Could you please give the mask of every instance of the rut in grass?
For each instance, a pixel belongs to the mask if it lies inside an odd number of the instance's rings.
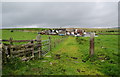
[[[90,74],[94,75],[99,74],[101,75],[103,73],[101,73],[95,69],[93,65],[91,68],[90,64],[85,62],[82,58],[83,53],[80,52],[81,49],[84,49],[80,47],[78,42],[77,42],[75,37],[68,37],[68,39],[67,39],[63,42],[58,45],[60,46],[58,46],[53,50],[52,51],[53,63],[52,62],[51,60],[51,64],[53,64],[53,65],[56,64],[59,66],[60,65],[62,65],[62,68],[66,70],[64,73],[67,74],[84,75],[88,75],[88,74],[92,75]]]

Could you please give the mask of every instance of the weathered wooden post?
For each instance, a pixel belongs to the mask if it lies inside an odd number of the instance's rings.
[[[27,57],[27,54],[25,50],[24,52],[24,56]],[[26,47],[25,48],[26,50]]]
[[[49,35],[49,51],[51,51],[51,37]]]
[[[33,61],[34,60],[34,56],[35,58],[34,53],[34,39],[33,41],[32,39],[31,44],[33,44],[32,56]]]
[[[3,63],[7,62],[7,55],[5,54],[6,50],[5,46],[4,45],[3,43],[2,45],[2,61]]]
[[[10,38],[9,41],[10,41],[10,45],[13,45],[13,38]]]
[[[11,50],[11,45],[13,45],[13,38],[10,38],[9,40],[10,44],[10,46],[9,44],[7,51],[8,49],[8,53],[9,57],[11,57],[11,53],[12,49]]]
[[[91,58],[94,54],[94,35],[96,34],[92,33],[90,35],[90,54],[89,52],[90,56]]]
[[[36,37],[36,38],[38,45],[39,47],[40,45],[38,52],[39,54],[39,58],[42,58],[42,42],[40,34]]]

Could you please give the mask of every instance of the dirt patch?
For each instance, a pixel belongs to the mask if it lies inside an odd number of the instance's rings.
[[[86,71],[82,71],[80,72],[84,72]]]
[[[76,57],[70,57],[73,59],[79,59]]]
[[[81,70],[79,69],[77,69],[77,72],[81,72]]]
[[[85,63],[87,61],[83,60],[81,61]]]
[[[60,59],[61,57],[61,55],[59,54],[55,54],[55,58],[54,56],[55,59]]]

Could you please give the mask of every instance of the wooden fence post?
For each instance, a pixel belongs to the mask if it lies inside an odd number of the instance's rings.
[[[11,53],[12,49],[11,50],[11,45],[13,45],[13,41],[12,43],[13,39],[14,38],[10,38],[9,40],[10,44],[10,46],[9,44],[7,51],[8,49],[8,53],[9,57],[11,57]]]
[[[34,45],[33,45],[32,55],[33,61],[35,56],[34,55]],[[34,39],[33,41],[32,39],[31,44],[35,44],[34,43]]]
[[[91,33],[90,36],[90,54],[89,52],[91,58],[94,54],[94,33]]]
[[[7,60],[6,49],[3,43],[2,48],[2,61],[3,63],[7,62]]]
[[[42,43],[40,33],[36,38],[38,45],[40,46],[38,51],[39,53],[39,58],[42,58]]]
[[[12,43],[13,39],[14,38],[10,38],[9,41],[10,41],[10,45],[13,45],[13,41]]]
[[[49,51],[51,51],[51,37],[49,37]]]

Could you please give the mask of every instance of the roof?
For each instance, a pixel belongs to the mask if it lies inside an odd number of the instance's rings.
[[[72,28],[67,28],[66,31],[74,31],[76,29]]]

